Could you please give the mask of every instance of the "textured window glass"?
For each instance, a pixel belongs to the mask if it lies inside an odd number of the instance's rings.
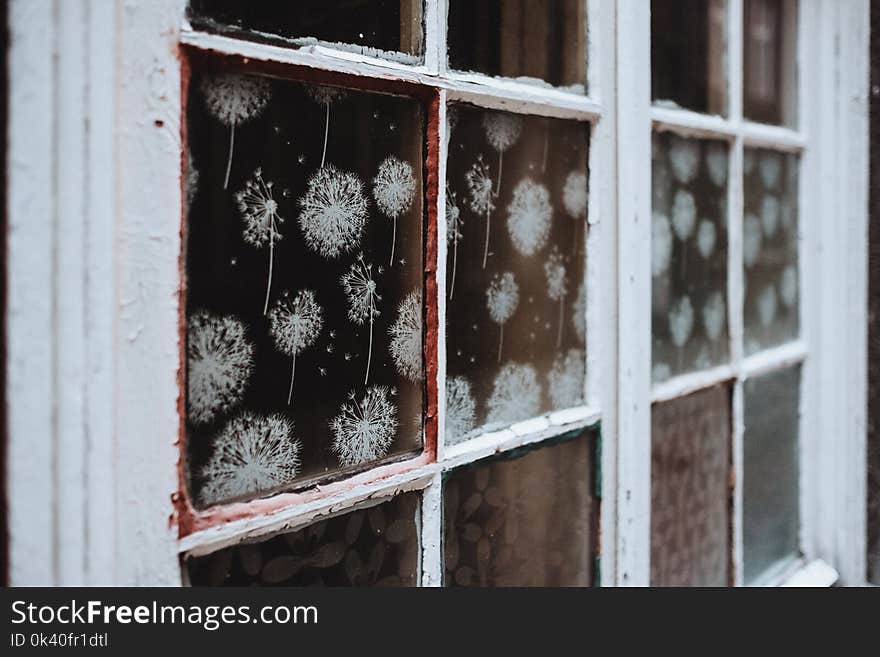
[[[796,367],[746,380],[744,387],[745,423],[744,444],[743,519],[744,581],[749,584],[774,565],[797,554],[799,549],[799,484],[798,443],[800,369]]]
[[[730,544],[730,490],[729,485],[731,442],[730,389],[726,386],[716,386],[707,390],[653,406],[652,417],[651,582],[652,586],[726,586],[729,582]]]
[[[797,24],[797,4],[795,0],[744,0],[743,49],[744,62],[743,79],[744,86],[743,111],[745,117],[758,122],[794,126],[796,122],[797,92],[797,48],[796,44]]]
[[[444,520],[445,586],[591,586],[593,581],[593,563],[597,536],[598,504],[594,496],[595,477],[594,434],[586,433],[578,438],[528,451],[523,455],[499,458],[454,470],[444,481]]]
[[[796,339],[799,331],[798,204],[798,156],[762,149],[746,149],[744,156],[745,183],[744,188],[745,214],[743,225],[743,255],[745,268],[744,299],[745,351],[749,354]]]
[[[652,301],[653,379],[656,383],[678,374],[704,369],[727,362],[729,355],[727,310],[727,215],[728,147],[723,141],[687,139],[668,132],[653,135]]]
[[[582,0],[450,0],[448,11],[448,54],[450,67],[456,70],[513,78],[530,78],[583,93],[586,86],[586,2]]]
[[[585,375],[585,237],[587,202],[588,125],[580,123],[490,111],[463,105],[450,106],[451,132],[447,171],[447,392],[446,443],[456,443],[483,429],[502,427],[553,410],[582,405]]]
[[[293,2],[243,2],[239,0],[190,0],[189,18],[195,27],[217,31],[245,38],[287,45],[329,45],[362,54],[392,59],[406,63],[416,63],[421,60],[423,35],[422,0],[297,0]]]
[[[725,71],[727,57],[725,40],[727,4],[725,0],[651,0],[651,33],[652,97],[656,104],[676,106],[703,113],[725,115],[727,111],[727,82]]]
[[[418,515],[418,494],[405,494],[380,505],[329,519],[295,532],[279,535],[259,543],[237,545],[189,562],[190,581],[196,586],[416,586],[419,568]]]
[[[422,440],[422,179],[423,117],[419,104],[407,98],[226,73],[195,73],[188,100],[187,229],[187,429],[191,492],[198,506],[247,498],[359,468],[419,450]]]

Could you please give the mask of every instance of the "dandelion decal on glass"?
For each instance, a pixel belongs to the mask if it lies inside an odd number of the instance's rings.
[[[187,383],[187,417],[192,424],[206,424],[240,403],[253,369],[253,344],[247,339],[245,326],[237,319],[227,316],[215,316],[201,310],[189,318],[187,349],[188,366]]]
[[[798,286],[797,277],[797,272],[794,266],[790,265],[783,270],[780,278],[779,291],[783,305],[787,308],[792,308],[795,304],[797,300],[797,290]]]
[[[273,196],[273,183],[265,181],[259,168],[254,173],[253,178],[247,181],[245,188],[237,193],[235,198],[244,223],[243,238],[245,242],[257,248],[263,248],[268,242],[269,250],[269,258],[267,284],[263,311],[263,315],[267,312],[271,288],[274,259],[274,245],[283,238],[278,227],[285,220],[278,215],[278,205]]]
[[[199,172],[195,166],[191,151],[187,148],[186,155],[186,163],[184,173],[184,182],[183,191],[186,213],[189,213],[193,200],[198,189],[199,176]]]
[[[679,348],[683,347],[690,337],[693,327],[693,322],[694,318],[692,305],[689,297],[685,296],[675,301],[672,306],[669,316],[669,328],[673,344]]]
[[[672,213],[672,222],[674,231],[679,240],[686,241],[690,237],[693,232],[696,221],[696,206],[694,198],[692,194],[685,190],[678,190],[674,197]]]
[[[446,385],[445,444],[450,445],[461,442],[467,438],[469,433],[474,429],[476,421],[476,407],[471,384],[466,377],[458,376],[447,379]]]
[[[367,218],[368,203],[363,191],[363,184],[356,174],[341,171],[331,164],[316,171],[309,180],[306,193],[299,201],[300,213],[298,221],[307,245],[314,251],[326,258],[334,258],[343,253],[348,253],[356,249],[359,244]]]
[[[281,414],[257,415],[250,412],[244,412],[228,422],[215,438],[211,457],[199,473],[202,484],[199,496],[204,504],[208,505],[273,489],[291,482],[299,472],[301,444],[293,435],[293,424]]]
[[[707,337],[714,342],[719,338],[723,330],[726,313],[725,303],[723,295],[719,292],[714,292],[708,299],[703,308],[702,313],[703,327]]]
[[[409,293],[399,307],[397,319],[388,330],[390,338],[389,349],[397,369],[401,375],[414,382],[419,381],[422,377],[422,324],[421,301],[420,294],[416,291]]]
[[[761,180],[765,188],[769,190],[773,190],[777,188],[780,178],[782,166],[781,156],[777,153],[769,151],[763,151],[760,156],[758,164],[758,168]]]
[[[777,197],[773,195],[767,195],[762,199],[761,206],[761,221],[765,237],[769,238],[773,238],[777,231],[780,221],[780,205]]]
[[[754,214],[750,214],[745,217],[743,228],[743,256],[746,267],[752,267],[756,262],[760,254],[762,243],[762,228],[760,220]]]
[[[341,466],[354,466],[373,461],[385,456],[394,440],[397,429],[397,409],[391,398],[392,391],[384,386],[371,386],[359,402],[353,392],[349,394],[349,401],[341,406],[339,414],[331,421],[330,425],[333,436],[332,451],[336,454]]]
[[[586,288],[584,283],[582,282],[578,289],[578,293],[572,308],[572,323],[577,337],[581,344],[585,343],[586,333]]]
[[[376,282],[373,278],[372,265],[365,263],[362,254],[359,254],[355,263],[352,264],[348,272],[341,277],[341,283],[348,301],[348,317],[354,324],[361,326],[369,322],[369,333],[368,356],[365,373],[364,386],[368,382],[372,351],[373,328],[375,318],[379,316],[378,302],[381,301]]]
[[[673,236],[670,222],[667,216],[660,212],[654,211],[652,215],[652,274],[654,277],[659,276],[666,272],[669,268],[673,245]]]
[[[777,294],[774,285],[767,285],[761,292],[758,298],[758,314],[761,325],[765,327],[770,326],[776,317],[777,307]]]
[[[552,210],[549,200],[549,192],[543,184],[535,182],[529,178],[525,178],[514,188],[513,197],[508,207],[507,228],[514,246],[518,252],[525,256],[531,256],[546,245],[549,235]]]
[[[453,246],[453,264],[451,278],[449,300],[453,298],[454,293],[457,265],[458,242],[462,239],[463,235],[461,230],[463,223],[457,201],[456,193],[450,189],[447,184],[445,207],[447,236],[447,243],[451,242]]]
[[[483,119],[483,126],[488,143],[499,153],[499,167],[495,195],[499,194],[500,190],[502,170],[504,152],[516,143],[520,136],[522,129],[522,119],[514,114],[499,112],[485,112]]]
[[[670,140],[669,153],[669,159],[673,174],[677,181],[682,184],[686,184],[692,181],[696,176],[699,168],[700,154],[700,146],[698,141],[683,138],[676,136],[672,136]]]
[[[564,302],[567,291],[568,281],[565,264],[562,257],[555,245],[553,250],[544,264],[544,270],[547,287],[548,296],[553,300],[559,302],[559,312],[556,347],[558,349],[561,344],[562,338],[563,317],[564,311]]]
[[[380,164],[377,175],[373,178],[373,196],[380,211],[393,220],[393,232],[391,252],[389,266],[393,266],[397,228],[397,219],[411,207],[415,195],[416,183],[411,165],[393,156],[389,156]]]
[[[486,235],[482,267],[485,269],[488,253],[490,229],[490,215],[495,206],[493,198],[492,185],[488,166],[482,161],[482,156],[478,156],[477,160],[467,172],[465,178],[468,191],[468,202],[472,211],[479,215],[485,215]]]
[[[488,310],[492,321],[500,326],[500,333],[497,359],[500,363],[502,351],[504,331],[504,326],[515,312],[519,302],[519,287],[516,282],[514,276],[510,271],[494,277],[489,286],[486,293]]]
[[[300,290],[291,299],[286,293],[276,303],[269,316],[270,330],[275,345],[278,350],[292,357],[291,376],[287,404],[291,404],[296,364],[296,357],[315,342],[323,326],[323,310],[316,300],[315,293],[311,290]]]
[[[728,157],[727,148],[723,143],[714,141],[706,145],[706,162],[710,180],[716,186],[720,188],[726,186],[728,171]]]
[[[329,132],[330,108],[332,104],[346,95],[346,90],[336,87],[320,85],[306,87],[307,93],[312,100],[325,107],[325,128],[321,163],[320,167],[323,168],[325,164]]]
[[[269,102],[271,95],[271,88],[267,80],[253,76],[227,73],[205,76],[202,81],[201,88],[208,111],[219,121],[230,128],[230,138],[226,171],[223,188],[227,189],[233,155],[235,131],[237,126],[260,115]]]
[[[562,409],[577,406],[583,403],[583,391],[585,375],[585,356],[583,351],[578,349],[570,349],[564,354],[559,354],[555,359],[547,379],[549,394],[554,409]]]
[[[713,254],[716,238],[716,230],[714,222],[704,218],[700,223],[697,232],[697,245],[699,253],[704,259],[708,259]]]
[[[507,425],[521,420],[536,416],[540,410],[541,390],[535,369],[530,365],[511,362],[504,365],[494,379],[492,392],[487,403],[488,410],[487,423]]]
[[[563,204],[567,214],[575,221],[575,237],[573,241],[573,254],[577,254],[581,243],[580,228],[586,217],[588,198],[586,173],[572,170],[567,177],[563,189]]]

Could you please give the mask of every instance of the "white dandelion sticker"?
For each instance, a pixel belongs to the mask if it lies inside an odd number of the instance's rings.
[[[673,235],[669,219],[665,214],[655,211],[652,215],[652,275],[655,277],[660,276],[668,270],[672,253],[673,245]]]
[[[767,238],[771,238],[776,234],[780,221],[781,210],[780,209],[780,204],[776,196],[769,194],[762,198],[760,215],[764,234]]]
[[[578,349],[570,349],[564,354],[557,355],[547,378],[549,395],[554,409],[562,409],[581,405],[583,401],[585,370],[585,356],[583,351]]]
[[[716,187],[723,188],[727,181],[728,169],[728,153],[725,145],[718,142],[710,142],[706,148],[706,163],[710,179]]]
[[[411,165],[393,156],[388,156],[379,166],[377,175],[373,178],[373,196],[380,211],[393,220],[393,233],[390,262],[389,266],[393,265],[396,240],[397,219],[411,207],[415,195],[416,183]]]
[[[287,402],[291,404],[297,356],[314,343],[323,328],[323,310],[316,300],[315,292],[307,289],[298,291],[292,298],[285,294],[276,303],[269,315],[270,329],[277,350],[292,357],[291,377]]]
[[[572,323],[576,334],[580,343],[584,343],[586,335],[586,288],[584,283],[582,282],[579,288],[572,310]]]
[[[515,312],[519,302],[519,287],[512,272],[506,272],[500,275],[495,275],[486,292],[488,310],[492,321],[500,326],[500,332],[497,362],[500,362],[503,344],[504,326]]]
[[[697,245],[699,253],[704,259],[708,259],[713,253],[716,240],[716,230],[714,222],[704,218],[700,223],[697,232]]]
[[[264,181],[260,167],[254,173],[253,178],[247,181],[245,188],[234,195],[244,223],[243,238],[245,242],[257,248],[263,248],[268,242],[269,250],[269,259],[266,291],[264,303],[263,314],[267,313],[272,281],[275,243],[283,239],[278,226],[285,220],[278,215],[278,204],[273,197],[273,183],[269,181]]]
[[[544,264],[544,270],[547,287],[548,295],[550,299],[559,303],[559,312],[556,347],[561,346],[564,309],[564,302],[568,286],[568,280],[565,263],[562,256],[555,246],[550,255]]]
[[[421,298],[418,291],[413,291],[406,296],[399,306],[397,318],[388,330],[390,338],[389,349],[398,371],[401,375],[414,382],[419,381],[422,377],[422,325]]]
[[[488,412],[487,417],[487,424],[509,424],[524,419],[536,416],[540,410],[541,394],[541,389],[535,369],[530,365],[511,362],[505,364],[496,376],[493,382],[493,389],[487,403]]]
[[[293,423],[280,414],[273,414],[265,416],[244,412],[228,422],[214,439],[213,453],[199,474],[203,483],[200,494],[201,499],[207,504],[250,495],[290,483],[299,473],[301,442],[293,436]]]
[[[672,341],[675,346],[679,348],[683,347],[690,337],[693,327],[694,316],[691,302],[689,296],[685,296],[676,300],[671,307],[669,317],[669,329]]]
[[[781,157],[778,153],[769,152],[765,152],[760,155],[758,164],[759,172],[764,187],[769,190],[776,189],[780,179],[782,166]]]
[[[696,177],[699,167],[700,153],[699,142],[672,135],[670,139],[669,154],[669,159],[673,174],[680,184],[687,184]]]
[[[299,201],[300,213],[298,220],[307,245],[314,251],[326,258],[334,258],[343,253],[348,253],[357,248],[366,222],[368,205],[361,180],[355,174],[341,171],[332,165],[326,165],[310,176],[306,193]]]
[[[483,118],[483,126],[488,143],[499,153],[499,168],[495,194],[498,195],[500,190],[503,161],[503,154],[519,139],[522,129],[522,119],[514,114],[499,112],[487,112]]]
[[[199,175],[199,171],[195,166],[191,151],[187,148],[186,155],[186,162],[185,166],[183,191],[186,213],[188,214],[195,196],[198,189]]]
[[[472,391],[471,383],[464,376],[456,376],[447,380],[446,385],[445,443],[449,445],[462,442],[475,427],[476,417],[476,406]]]
[[[453,264],[451,278],[449,300],[453,298],[455,285],[457,266],[457,259],[458,243],[464,237],[461,228],[463,224],[460,209],[457,204],[457,198],[455,193],[447,184],[445,205],[446,215],[446,231],[447,242],[451,242],[453,246]]]
[[[678,190],[674,197],[672,213],[672,222],[674,231],[679,240],[686,241],[692,235],[696,221],[696,206],[694,198],[692,194],[685,190]]]
[[[745,217],[743,228],[743,256],[745,265],[750,268],[756,263],[760,254],[763,239],[761,222],[755,215],[750,214]]]
[[[781,275],[779,287],[780,297],[785,308],[792,308],[797,301],[797,293],[798,289],[797,272],[795,266],[789,265],[783,271]]]
[[[306,93],[312,100],[325,108],[325,128],[321,163],[320,167],[323,168],[325,163],[329,132],[330,108],[332,104],[346,95],[345,89],[330,86],[320,85],[306,87]]]
[[[492,183],[488,166],[482,161],[482,156],[478,156],[477,160],[465,174],[465,179],[468,190],[468,202],[471,209],[474,213],[485,216],[486,233],[482,268],[485,269],[488,253],[490,230],[490,215],[495,206],[492,189]]]
[[[342,404],[339,414],[331,421],[330,426],[334,435],[332,448],[342,466],[354,466],[378,459],[386,455],[395,437],[398,424],[396,407],[391,398],[392,391],[386,386],[371,386],[359,402],[354,393],[350,393],[348,402]]]
[[[254,347],[247,337],[244,324],[231,316],[214,316],[203,311],[194,313],[189,319],[187,349],[188,368],[187,373],[187,417],[192,424],[204,424],[212,421],[220,414],[240,403],[252,372]]]
[[[233,155],[235,131],[236,127],[258,116],[265,108],[271,98],[271,88],[267,80],[253,76],[237,74],[217,74],[206,76],[202,81],[200,86],[208,112],[224,125],[230,127],[230,138],[226,171],[223,188],[227,189]]]
[[[759,295],[757,302],[758,308],[758,313],[760,324],[765,327],[769,326],[773,322],[776,317],[777,307],[777,295],[775,286],[771,285],[766,285]]]
[[[726,310],[724,298],[722,294],[718,292],[714,292],[708,298],[703,308],[702,313],[703,327],[708,338],[713,342],[717,340],[721,334],[723,329],[726,316]]]
[[[546,245],[549,236],[552,211],[549,199],[549,192],[543,184],[535,182],[528,177],[519,182],[514,190],[512,200],[508,206],[507,227],[513,244],[519,253],[525,256],[531,256]]]
[[[585,221],[588,201],[587,178],[585,173],[577,171],[571,171],[567,177],[563,189],[563,204],[568,215],[575,220],[575,234],[573,242],[573,255],[578,252],[581,240],[580,235],[580,226]]]
[[[375,318],[379,316],[378,303],[381,299],[376,282],[373,278],[372,265],[365,263],[362,254],[359,254],[356,261],[351,266],[348,272],[341,277],[341,283],[347,298],[349,307],[348,314],[350,321],[360,326],[369,323],[369,333],[368,356],[366,367],[364,385],[368,382],[372,351],[373,329]]]

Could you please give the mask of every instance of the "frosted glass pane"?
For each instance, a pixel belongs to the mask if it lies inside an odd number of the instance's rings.
[[[422,315],[423,113],[418,103],[408,98],[227,73],[195,72],[188,100],[187,240],[186,244],[188,462],[192,494],[199,505],[258,496],[416,452],[421,448],[423,393]]]
[[[798,437],[800,369],[795,367],[748,380],[744,384],[745,417],[744,450],[743,513],[744,581],[749,584],[776,563],[797,555],[799,548],[799,465],[798,461],[799,443]]]
[[[449,107],[451,132],[447,171],[447,443],[459,442],[482,429],[497,428],[556,409],[581,405],[584,396],[586,296],[584,280],[587,197],[588,124],[490,111],[459,104]]]
[[[743,35],[743,112],[745,117],[758,122],[794,126],[797,120],[797,4],[796,0],[744,0]]]
[[[727,215],[728,147],[723,141],[688,139],[669,133],[656,133],[653,138],[652,295],[653,378],[656,383],[678,374],[704,369],[727,362],[729,357],[727,301]]]
[[[259,543],[237,545],[206,556],[189,560],[190,582],[196,586],[418,586],[419,542],[417,531],[419,500],[418,494],[406,494],[380,505],[329,519],[295,532],[279,535]]]
[[[590,586],[593,581],[593,566],[597,536],[598,506],[594,494],[595,479],[594,436],[588,432],[580,437],[550,446],[540,447],[512,457],[502,457],[455,470],[444,480],[445,556],[445,586]]]
[[[653,405],[652,417],[651,582],[651,586],[726,586],[729,582],[731,523],[730,519],[731,499],[730,481],[731,435],[730,390],[728,386],[717,386],[679,399]]]
[[[798,194],[798,156],[762,149],[746,149],[744,156],[745,184],[744,188],[745,214],[743,225],[743,254],[745,270],[744,295],[745,351],[749,354],[796,339],[799,333]]]
[[[586,1],[577,0],[450,0],[448,10],[448,54],[450,67],[458,71],[477,72],[490,75],[541,81],[583,93],[586,85]]]

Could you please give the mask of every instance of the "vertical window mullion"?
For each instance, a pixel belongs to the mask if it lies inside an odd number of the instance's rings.
[[[442,473],[437,472],[432,479],[431,483],[422,491],[421,500],[421,516],[419,524],[419,537],[421,549],[420,580],[420,587],[441,587],[443,582],[443,548],[442,487]]]
[[[427,71],[431,73],[444,73],[446,59],[445,55],[446,49],[446,11],[447,5],[446,0],[425,0],[423,17],[425,38],[424,47],[424,64]]]

